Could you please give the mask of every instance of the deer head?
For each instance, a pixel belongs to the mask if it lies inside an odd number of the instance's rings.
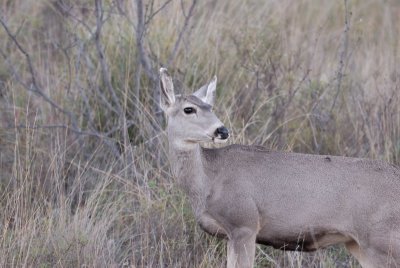
[[[185,96],[176,96],[174,92],[174,86],[171,78],[165,68],[160,68],[160,87],[161,91],[160,98],[160,104],[167,117],[167,131],[170,138],[170,142],[180,147],[189,147],[201,142],[226,142],[229,136],[229,131],[216,116],[212,110],[215,98],[217,78],[215,76],[213,80],[192,94]]]

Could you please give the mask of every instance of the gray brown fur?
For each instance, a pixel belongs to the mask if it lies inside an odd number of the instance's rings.
[[[167,103],[165,111],[168,118],[167,132],[170,146],[170,160],[173,173],[188,196],[198,223],[208,233],[228,239],[228,254],[227,267],[232,268],[254,267],[255,242],[286,250],[311,251],[337,244],[344,244],[359,261],[363,267],[400,267],[400,169],[381,161],[335,156],[312,155],[271,151],[259,146],[230,145],[219,149],[206,149],[199,146],[201,142],[221,141],[213,130],[223,125],[210,109],[202,109],[201,106],[213,104],[215,92],[211,92],[206,99],[207,90],[215,91],[216,80],[201,89],[205,101],[199,93],[187,98],[177,98],[177,102]],[[201,111],[195,115],[185,115],[182,111],[185,105],[193,105]],[[173,88],[167,89],[162,83],[161,90],[173,92]],[[168,76],[165,69],[161,69],[161,77]]]

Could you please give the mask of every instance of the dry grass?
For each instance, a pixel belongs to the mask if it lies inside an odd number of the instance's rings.
[[[0,1],[0,17],[29,56],[34,74],[32,78],[27,59],[6,32],[4,27],[0,27],[0,204],[0,267],[223,267],[225,259],[225,242],[206,236],[196,225],[184,195],[174,186],[166,155],[165,136],[158,130],[164,125],[154,103],[154,84],[139,60],[136,35],[137,25],[136,1],[105,1],[102,6],[104,23],[96,40],[96,9],[92,1],[30,0]],[[233,132],[232,142],[263,145],[271,148],[301,152],[342,155],[383,159],[396,164],[400,164],[400,23],[400,5],[398,1],[348,0],[347,10],[343,1],[270,0],[228,1],[198,1],[189,17],[190,1],[154,1],[144,2],[145,33],[141,41],[154,70],[169,63],[169,69],[183,92],[189,92],[217,74],[219,79],[216,112]],[[312,254],[290,253],[259,247],[257,251],[257,267],[357,267],[355,263],[340,246]],[[152,16],[165,3],[165,7]]]

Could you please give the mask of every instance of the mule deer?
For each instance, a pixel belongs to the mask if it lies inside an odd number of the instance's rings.
[[[175,96],[173,82],[166,69],[160,68],[161,107],[167,116],[167,131],[172,172],[189,198],[197,222],[205,232],[228,239],[227,248],[227,268],[239,268],[253,267],[256,242],[284,250],[311,251],[342,243],[350,251],[363,267],[400,267],[400,169],[381,161],[344,157],[301,154],[271,151],[259,146],[232,145],[217,149],[206,149],[199,145],[204,142],[226,142],[230,134],[212,111],[217,81],[216,77],[210,82],[191,95],[185,96]]]

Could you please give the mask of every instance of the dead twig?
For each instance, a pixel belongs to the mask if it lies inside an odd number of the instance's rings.
[[[9,61],[8,57],[4,51],[0,50],[0,53],[5,60],[8,66],[11,70],[16,79],[25,89],[34,93],[39,96],[52,106],[52,107],[66,115],[70,120],[73,127],[78,128],[77,120],[75,116],[72,112],[67,110],[63,108],[48,96],[44,92],[41,88],[37,81],[32,61],[30,56],[17,39],[15,35],[12,34],[9,28],[2,18],[0,16],[0,23],[5,30],[8,36],[21,53],[23,54],[28,65],[28,71],[30,75],[31,80],[30,84],[25,83],[13,65]]]
[[[152,19],[161,11],[170,3],[172,2],[172,0],[168,0],[164,2],[156,11],[152,12],[153,13],[149,15],[144,24],[146,25],[149,24]]]
[[[343,40],[341,46],[341,52],[340,52],[338,68],[337,73],[337,83],[336,92],[330,111],[331,114],[337,102],[337,99],[341,90],[342,79],[344,75],[343,72],[346,57],[348,53],[348,44],[349,40],[348,39],[349,34],[348,33],[350,29],[350,19],[351,13],[348,8],[348,0],[344,0],[345,14],[345,22],[343,36]]]
[[[167,61],[167,66],[170,66],[173,61],[175,58],[179,48],[185,32],[186,32],[189,25],[189,23],[193,15],[194,9],[197,3],[197,0],[193,0],[190,7],[187,16],[185,13],[184,7],[181,1],[182,8],[182,12],[184,17],[185,17],[184,24],[182,28],[179,33],[178,37],[174,45],[174,47]]]
[[[159,104],[159,83],[158,72],[155,71],[149,58],[148,54],[145,49],[143,43],[146,30],[144,11],[143,3],[142,0],[136,0],[137,8],[137,19],[136,36],[137,50],[138,56],[140,63],[137,67],[137,72],[135,75],[137,91],[139,91],[140,83],[140,78],[141,66],[145,72],[151,83],[153,102],[153,111],[156,115],[156,123],[152,125],[154,129],[155,133],[160,132],[160,126],[163,120],[163,118]]]
[[[28,67],[28,73],[30,77],[30,81],[27,84],[21,76],[16,68],[12,63],[6,53],[0,47],[0,54],[4,59],[7,65],[7,66],[17,82],[22,85],[25,90],[32,92],[41,98],[53,108],[67,116],[72,126],[65,124],[59,124],[39,126],[32,126],[17,125],[7,127],[9,128],[48,128],[52,129],[59,128],[63,128],[68,130],[75,134],[78,140],[81,136],[91,136],[96,137],[103,141],[117,158],[120,154],[117,148],[114,140],[110,139],[109,136],[121,129],[121,124],[105,133],[93,130],[82,130],[79,126],[76,116],[73,112],[62,107],[47,95],[38,83],[34,66],[31,56],[24,48],[18,40],[15,34],[12,34],[11,31],[5,21],[0,16],[0,23],[6,32],[11,41],[24,56]],[[128,127],[132,125],[130,123]]]
[[[28,65],[29,71],[31,75],[32,84],[34,85],[35,89],[36,89],[40,88],[37,86],[36,78],[32,63],[30,56],[21,45],[18,40],[17,40],[15,35],[13,35],[6,24],[0,16],[0,24],[2,25],[10,39],[11,39],[18,49],[25,57]]]
[[[141,64],[145,71],[147,76],[151,79],[153,83],[157,83],[158,79],[156,72],[154,71],[151,63],[145,50],[143,45],[143,41],[146,29],[144,22],[144,9],[142,0],[138,0],[136,1],[137,5],[137,18],[136,37],[137,47]]]
[[[66,124],[62,124],[40,125],[31,125],[20,124],[16,125],[9,125],[3,128],[8,129],[18,129],[22,128],[27,129],[66,129],[76,134],[97,137],[103,139],[114,140],[114,138],[110,138],[111,134],[112,135],[121,129],[121,126],[117,126],[106,132],[101,132],[86,130],[81,130],[73,128]],[[136,124],[132,121],[127,121],[127,126],[128,128]]]
[[[102,0],[95,0],[96,27],[96,30],[94,36],[95,43],[98,54],[102,72],[103,81],[111,96],[112,100],[116,107],[119,116],[123,116],[123,111],[116,93],[112,85],[111,81],[111,77],[108,66],[106,62],[104,51],[101,42],[101,33],[104,22],[103,17],[104,19],[104,11],[102,5]]]

